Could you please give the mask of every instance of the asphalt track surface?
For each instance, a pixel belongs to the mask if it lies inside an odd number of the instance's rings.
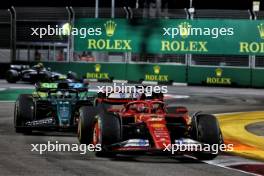
[[[227,175],[237,176],[250,174],[201,162],[186,156],[169,157],[165,156],[123,156],[116,159],[98,158],[91,152],[85,155],[81,155],[77,152],[51,152],[41,155],[36,152],[31,152],[32,147],[31,144],[46,144],[48,140],[52,142],[59,141],[59,143],[78,143],[77,139],[75,134],[55,133],[36,133],[32,135],[15,134],[13,126],[13,111],[14,103],[10,102],[0,102],[0,175],[35,175],[61,175],[65,176],[80,175],[118,176],[129,175],[138,175],[157,176],[164,175],[180,176],[184,175],[189,176],[193,175],[197,176],[218,175],[220,176]],[[176,99],[170,98],[166,101],[172,109],[176,106],[186,106],[190,109],[191,113],[202,110],[207,113],[219,113],[243,111],[264,110],[264,90],[258,89],[211,88],[206,87],[169,87],[169,95],[189,95],[188,99]],[[0,81],[0,88],[6,88],[13,86],[26,87],[31,85],[11,84],[6,84],[4,81]],[[227,157],[222,155],[217,158],[220,159]],[[96,87],[95,83],[92,87]]]
[[[246,126],[246,129],[252,133],[258,136],[264,136],[264,122],[260,122],[252,124]]]

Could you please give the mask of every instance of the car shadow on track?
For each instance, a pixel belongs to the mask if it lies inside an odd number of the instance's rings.
[[[146,163],[165,163],[169,164],[169,163],[173,164],[177,163],[182,164],[182,163],[187,164],[201,163],[202,164],[203,162],[187,156],[182,155],[176,156],[158,155],[160,156],[152,155],[136,156],[126,155],[118,155],[117,157],[111,158],[110,159],[111,161],[124,162],[134,162],[141,163],[139,162]]]
[[[77,137],[77,134],[73,132],[47,132],[35,131],[30,133],[26,133],[23,135],[28,136],[46,136],[61,137]]]

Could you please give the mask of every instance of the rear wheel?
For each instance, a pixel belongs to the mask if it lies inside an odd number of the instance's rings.
[[[113,157],[114,155],[112,152],[107,149],[109,145],[119,142],[120,142],[121,138],[121,127],[120,120],[113,114],[106,112],[102,111],[99,116],[96,117],[95,122],[93,128],[93,144],[96,145],[100,144],[103,150],[96,152],[96,156],[101,157]]]
[[[20,95],[15,104],[14,117],[14,121],[15,131],[18,133],[29,133],[32,131],[30,127],[26,127],[25,124],[26,122],[31,121],[34,119],[34,105],[32,95],[28,94],[24,94]]]
[[[217,149],[221,148],[218,146],[223,143],[222,134],[220,129],[219,124],[215,116],[206,114],[199,114],[201,115],[197,115],[196,120],[192,120],[192,138],[202,143],[207,145],[209,144],[211,148],[211,150],[213,145],[217,146],[218,144]],[[208,152],[195,152],[194,155],[197,159],[202,160],[211,160],[215,158],[218,154],[219,151],[210,151]]]
[[[102,98],[102,99],[107,97],[106,94],[107,93],[102,92],[98,92],[97,96],[98,98]]]
[[[6,77],[7,82],[12,83],[16,83],[18,81],[19,77],[18,72],[14,70],[9,70],[8,72],[7,70]]]
[[[91,143],[92,141],[93,131],[93,124],[95,120],[95,116],[98,112],[98,109],[94,107],[88,106],[83,106],[85,107],[81,107],[79,111],[80,111],[80,116],[78,124],[78,130],[77,134],[79,142],[82,144],[87,144],[87,145]]]

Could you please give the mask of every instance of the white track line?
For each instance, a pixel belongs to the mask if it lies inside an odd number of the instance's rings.
[[[173,81],[172,86],[188,86],[188,84],[186,83],[182,83],[174,82]]]
[[[211,165],[219,167],[230,170],[239,172],[251,175],[258,176],[262,176],[262,175],[249,172],[233,168],[227,166],[223,164],[220,164],[216,161],[220,161],[217,159],[217,158],[210,161],[206,161],[202,160],[201,162]],[[249,161],[248,159],[240,158],[239,158],[236,156],[228,156],[229,160],[230,158],[234,159],[233,158],[244,160],[248,160]],[[255,165],[256,163],[260,164],[262,162],[260,162],[251,161],[247,163],[252,164],[254,163]],[[196,160],[198,160],[194,157],[189,155],[184,155],[190,158],[192,158]],[[234,165],[229,165],[232,166]],[[228,161],[227,159],[226,161]],[[244,162],[243,164],[245,164]]]
[[[247,174],[257,176],[262,176],[262,175],[249,172],[237,169],[226,166],[212,162],[204,161],[203,162],[208,164],[211,165],[217,166],[223,168],[231,170],[236,171]]]
[[[9,87],[9,89],[34,89],[34,87],[24,87],[20,86],[22,87],[18,86],[13,86],[15,87]]]
[[[180,95],[168,94],[164,94],[165,97],[177,99],[187,99],[191,97],[187,95]]]
[[[262,176],[262,175],[249,172],[233,168],[230,167],[232,166],[244,164],[249,164],[247,165],[254,164],[264,164],[263,162],[259,162],[257,161],[251,160],[236,156],[228,156],[228,158],[226,159],[217,159],[209,161],[202,161],[204,162],[211,165],[217,166],[223,168],[237,171],[248,174],[256,176]],[[258,112],[260,111],[245,111],[243,112],[238,112],[222,113],[214,114],[215,116],[224,115],[230,115],[243,113]],[[229,165],[227,164],[230,163]]]
[[[128,80],[113,80],[113,83],[128,83]]]
[[[98,92],[99,89],[88,89],[88,92]]]

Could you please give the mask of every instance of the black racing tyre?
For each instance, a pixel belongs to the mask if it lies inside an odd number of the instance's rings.
[[[34,119],[34,105],[32,95],[28,94],[21,94],[18,98],[15,104],[14,117],[14,121],[15,131],[18,133],[30,133],[31,131],[30,127],[25,127],[25,123]]]
[[[40,81],[45,82],[50,82],[54,81],[52,78],[52,74],[49,72],[44,72],[41,76],[41,80]],[[37,82],[40,80],[38,80],[34,81]],[[58,80],[58,78],[54,79],[57,80]]]
[[[96,156],[101,157],[112,157],[115,155],[112,153],[106,147],[112,144],[117,143],[121,141],[121,124],[119,118],[115,115],[111,113],[106,112],[105,110],[101,110],[101,113],[97,116],[96,117],[93,129],[93,143],[94,145],[99,144],[101,145],[102,149],[101,151],[97,151],[96,154]]]
[[[16,83],[19,79],[19,75],[17,71],[15,70],[8,70],[6,74],[6,81],[9,83]]]
[[[222,134],[220,129],[219,124],[215,116],[207,114],[200,114],[196,116],[196,121],[193,120],[192,123],[192,130],[191,134],[193,139],[198,141],[202,143],[207,145],[208,143],[210,146],[214,145],[218,145],[222,144],[223,142]],[[195,152],[194,155],[197,159],[202,160],[211,160],[215,158],[218,154],[219,153],[209,152]],[[219,145],[218,147],[219,150]]]
[[[106,93],[100,92],[98,92],[97,95],[98,98],[106,98]]]
[[[104,102],[99,102],[96,100],[94,104],[99,110],[100,108],[102,112],[102,109],[106,111],[106,110],[112,106],[110,103]]]
[[[95,115],[99,113],[98,110],[98,108],[90,106],[82,106],[79,111],[80,115],[78,125],[78,130],[77,134],[79,142],[82,144],[87,144],[85,145],[91,144],[92,140],[93,132],[92,130],[94,121],[95,119]]]

